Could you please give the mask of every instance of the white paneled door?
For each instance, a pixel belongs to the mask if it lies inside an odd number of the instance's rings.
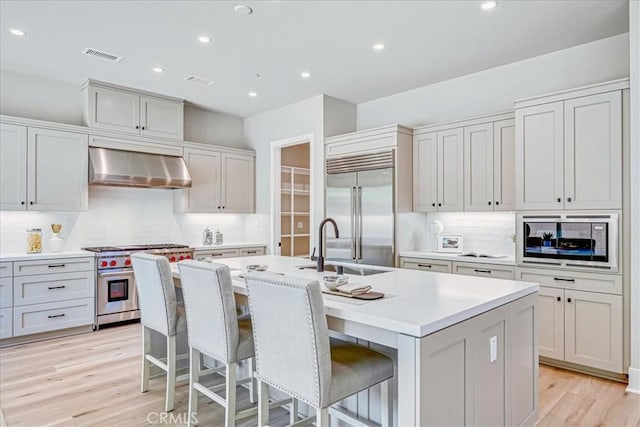
[[[492,211],[494,208],[494,148],[493,123],[486,123],[477,125],[464,127],[464,157],[465,161],[464,170],[465,201],[464,208],[467,211]]]
[[[0,210],[27,210],[27,128],[24,126],[20,126],[2,123],[0,126],[0,169],[1,176],[0,183]]]
[[[462,127],[454,129],[438,132],[438,181],[438,211],[449,211],[456,212],[463,211],[464,207],[464,197],[463,193],[464,187],[464,152],[463,131]]]

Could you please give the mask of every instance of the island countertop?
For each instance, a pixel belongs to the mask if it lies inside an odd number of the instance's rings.
[[[390,271],[368,276],[348,275],[351,283],[360,283],[372,285],[373,290],[385,293],[385,298],[371,301],[355,300],[346,297],[324,294],[326,315],[414,337],[423,337],[538,291],[538,284],[526,282],[428,272],[405,269],[389,268]],[[331,272],[319,273],[312,269],[302,269],[298,267],[314,265],[310,260],[299,258],[266,255],[261,256],[230,258],[219,260],[233,269],[232,276],[236,293],[246,294],[244,280],[239,277],[240,273],[246,271],[246,266],[252,264],[267,264],[269,271],[316,280],[322,284],[322,276],[336,274]],[[172,267],[175,277],[179,278],[177,266],[173,263]]]

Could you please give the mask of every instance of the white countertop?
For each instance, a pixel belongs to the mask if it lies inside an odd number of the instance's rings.
[[[516,264],[515,258],[513,255],[505,256],[498,258],[482,257],[464,256],[460,256],[460,254],[422,251],[404,251],[399,253],[399,257],[409,257],[416,258],[435,259],[462,262],[489,264],[515,266]]]
[[[43,252],[34,254],[20,253],[0,253],[0,262],[20,261],[29,260],[54,259],[85,257],[93,257],[96,255],[92,252],[79,250],[77,251],[53,252]]]
[[[370,284],[374,290],[388,294],[383,299],[371,301],[362,301],[356,305],[350,298],[324,294],[326,315],[416,337],[422,337],[535,292],[538,290],[538,284],[525,282],[428,272],[394,268],[387,272],[366,277],[349,275],[351,284],[356,282]],[[321,281],[323,275],[331,275],[335,273],[319,273],[312,269],[297,269],[302,265],[313,265],[314,263],[303,259],[268,255],[263,256],[227,258],[220,261],[232,268],[245,271],[248,264],[267,264],[270,271]],[[235,293],[246,294],[244,281],[232,272]],[[176,278],[178,268],[175,263],[172,267]]]
[[[247,242],[240,243],[236,243],[232,242],[230,243],[226,243],[219,245],[204,245],[200,244],[194,245],[188,245],[195,250],[207,250],[228,249],[236,248],[259,247],[264,247],[268,246],[266,242],[253,242],[245,243]]]

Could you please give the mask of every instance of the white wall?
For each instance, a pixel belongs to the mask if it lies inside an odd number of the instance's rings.
[[[630,281],[631,285],[630,318],[630,343],[631,353],[629,373],[629,382],[628,391],[640,394],[640,1],[629,1],[630,35],[630,72],[631,98],[630,109],[631,127],[630,131],[631,151],[631,210],[630,214],[631,222],[631,274]]]
[[[513,109],[513,100],[628,76],[629,72],[629,34],[623,34],[605,39],[475,73],[386,97],[358,104],[357,109],[357,125],[359,130],[395,123],[413,127],[460,119]]]
[[[324,116],[324,138],[351,132],[356,131],[356,125],[357,105],[329,96],[324,95],[324,102],[323,112]]]
[[[251,234],[246,234],[246,223],[252,223],[253,215],[205,214],[173,214],[173,192],[182,190],[144,189],[90,186],[89,193],[89,210],[85,212],[16,212],[0,211],[0,253],[25,252],[26,228],[42,228],[44,236],[43,250],[48,252],[48,238],[51,232],[50,224],[55,223],[63,224],[61,235],[65,240],[64,250],[76,250],[82,247],[93,245],[115,245],[141,243],[181,243],[200,246],[203,228],[208,227],[213,230],[217,225],[223,233],[225,242],[256,241]]]
[[[54,80],[18,73],[4,69],[0,69],[0,114],[36,119],[75,125],[82,125],[82,101],[80,86]],[[243,142],[243,119],[238,117],[209,111],[191,106],[185,106],[184,127],[185,140],[195,142],[246,148]]]

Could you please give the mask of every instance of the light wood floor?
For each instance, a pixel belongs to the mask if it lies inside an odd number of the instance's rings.
[[[0,350],[0,406],[7,426],[148,426],[157,421],[164,402],[164,382],[162,378],[152,379],[149,393],[139,393],[140,349],[140,324],[131,324],[90,333],[13,347]],[[559,369],[540,366],[540,409],[539,426],[640,426],[640,396],[624,393],[626,385]],[[223,424],[224,416],[220,406],[201,398],[198,416],[201,426],[218,426]],[[174,417],[185,416],[188,397],[188,385],[183,383],[177,387]],[[272,425],[285,425],[289,418],[283,409],[272,411]],[[241,405],[248,405],[247,392],[239,387],[238,399]],[[255,424],[255,418],[251,418],[238,425],[250,426]],[[174,418],[176,422],[162,425],[184,425]]]

